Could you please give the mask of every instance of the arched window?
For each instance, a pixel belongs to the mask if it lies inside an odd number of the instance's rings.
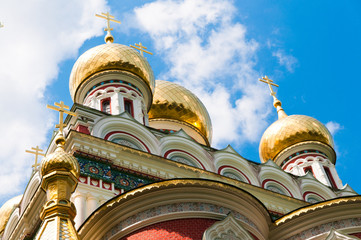
[[[306,201],[310,203],[316,203],[321,201],[323,201],[313,196],[308,196],[310,197],[307,197]]]
[[[133,142],[128,140],[128,139],[121,138],[117,137],[119,138],[115,138],[111,140],[111,141],[119,144],[125,146],[140,150],[142,150],[142,148],[137,145],[137,144]]]
[[[275,185],[276,184],[267,184],[266,187],[266,189],[271,191],[285,195],[287,195],[280,187]]]
[[[331,185],[331,187],[337,189],[337,186],[334,180],[329,168],[328,167],[324,167],[325,172],[328,179]]]
[[[312,204],[315,203],[320,202],[325,200],[322,196],[317,193],[312,192],[308,191],[304,193],[304,197],[305,201],[306,201]]]
[[[124,111],[128,112],[130,115],[134,117],[133,108],[133,101],[128,99],[124,99]]]
[[[225,176],[239,181],[248,183],[248,181],[247,181],[242,177],[237,174],[233,173],[234,172],[225,171],[223,174],[223,176]]]
[[[198,167],[194,162],[186,158],[179,156],[172,156],[170,159],[176,162],[182,163],[190,166],[197,167]]]
[[[101,102],[101,111],[106,113],[111,114],[111,111],[110,98],[105,98],[107,99],[103,99]]]

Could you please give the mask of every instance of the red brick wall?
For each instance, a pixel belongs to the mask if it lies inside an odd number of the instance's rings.
[[[121,240],[201,240],[203,235],[204,231],[216,222],[216,220],[208,219],[194,218],[185,219],[173,220],[163,222],[155,224],[145,227],[122,238]]]

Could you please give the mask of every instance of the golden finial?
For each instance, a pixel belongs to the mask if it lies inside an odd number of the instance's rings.
[[[146,50],[144,50],[148,48],[141,44],[143,43],[139,42],[139,44],[135,43],[135,46],[131,45],[129,46],[140,51],[141,56],[145,56],[143,54],[143,52],[147,53],[151,55],[152,55],[154,54]]]
[[[269,94],[273,97],[274,101],[273,104],[276,109],[277,109],[278,117],[280,119],[286,117],[287,117],[287,115],[284,111],[282,107],[281,108],[282,103],[277,99],[276,94],[273,90],[272,86],[278,87],[280,86],[276,84],[272,81],[274,80],[269,79],[268,76],[264,76],[266,77],[261,77],[263,78],[258,80],[267,84],[268,84],[269,88],[271,93]]]
[[[34,171],[36,171],[40,165],[40,163],[38,163],[38,156],[44,156],[46,155],[40,152],[43,152],[42,148],[41,150],[37,145],[34,149],[34,147],[30,148],[35,151],[25,150],[25,152],[30,153],[35,155],[35,162],[33,166],[32,164],[33,170]]]
[[[55,127],[58,128],[59,128],[59,135],[56,139],[55,141],[59,146],[59,144],[63,145],[65,144],[65,140],[63,136],[63,128],[67,125],[63,123],[63,114],[65,113],[69,115],[76,116],[77,116],[76,113],[66,110],[69,109],[69,106],[66,106],[63,101],[60,101],[60,103],[54,103],[54,104],[56,107],[50,105],[47,105],[47,108],[54,110],[59,111],[59,124],[56,124]]]
[[[110,21],[121,24],[121,22],[117,20],[114,19],[115,17],[109,14],[111,13],[108,12],[106,13],[101,13],[101,15],[97,14],[94,15],[96,16],[107,20],[107,28],[104,29],[104,31],[107,31],[107,35],[105,37],[105,41],[106,43],[111,42],[111,44],[114,40],[113,36],[111,35],[111,31],[114,29],[110,27]]]
[[[1,21],[0,23],[0,28],[3,28],[4,26],[4,25]]]

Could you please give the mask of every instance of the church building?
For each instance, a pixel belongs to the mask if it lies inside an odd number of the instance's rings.
[[[47,107],[59,111],[60,121],[40,165],[35,167],[23,194],[8,201],[0,208],[0,240],[55,240],[59,239],[106,240],[237,240],[304,240],[361,239],[361,197],[348,184],[343,184],[337,173],[333,138],[328,129],[316,119],[303,115],[292,115],[283,109],[272,88],[277,85],[265,75],[259,83],[269,86],[278,118],[264,133],[259,145],[260,163],[247,160],[229,145],[223,149],[212,148],[212,123],[206,108],[196,95],[189,90],[173,82],[156,80],[151,67],[143,55],[144,47],[140,44],[131,47],[114,42],[109,23],[114,20],[110,14],[100,15],[109,21],[104,44],[89,49],[76,60],[69,79],[69,90],[74,103],[70,109],[61,102]],[[36,157],[41,155],[36,147]]]

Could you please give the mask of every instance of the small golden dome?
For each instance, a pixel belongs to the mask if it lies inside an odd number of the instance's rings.
[[[147,60],[135,50],[127,46],[108,42],[108,43],[91,48],[80,56],[74,65],[70,77],[69,88],[72,99],[75,100],[75,95],[78,88],[82,83],[86,82],[89,77],[98,72],[109,70],[121,70],[128,71],[142,78],[148,85],[153,93],[155,82],[153,72]]]
[[[0,234],[3,232],[9,219],[11,215],[11,214],[16,207],[18,207],[23,195],[19,195],[11,199],[4,203],[4,204],[0,209]]]
[[[333,139],[331,134],[328,130],[322,123],[315,119],[311,117],[303,115],[290,115],[279,119],[270,126],[268,128],[264,133],[261,139],[260,144],[259,151],[262,163],[268,161],[269,159],[274,160],[277,155],[286,148],[298,143],[309,141],[317,141],[326,144],[332,148],[334,147]]]
[[[193,93],[181,86],[172,82],[167,81],[157,80],[156,85],[155,92],[153,98],[153,102],[149,112],[149,119],[170,119],[180,121],[190,125],[197,130],[207,139],[208,143],[212,142],[211,141],[212,133],[212,127],[211,120],[207,111],[207,110],[201,101]]]
[[[43,159],[41,163],[41,173],[43,177],[51,172],[59,170],[68,171],[72,173],[76,178],[79,178],[80,170],[80,168],[77,159],[64,151],[63,147],[62,147],[58,145],[57,149],[52,153],[48,155],[44,158]]]

